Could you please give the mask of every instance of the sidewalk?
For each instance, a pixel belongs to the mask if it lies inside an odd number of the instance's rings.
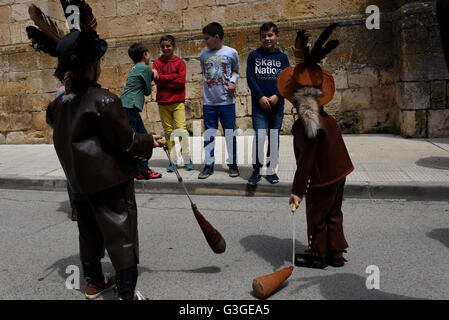
[[[427,139],[405,139],[396,135],[345,135],[344,139],[356,170],[347,177],[345,196],[357,198],[386,198],[418,200],[449,200],[449,138]],[[52,145],[0,145],[0,189],[22,189],[64,191],[66,187],[66,180]],[[180,167],[180,173],[190,193],[207,195],[262,196],[289,196],[292,182],[296,166],[292,146],[292,136],[281,136],[279,171],[280,183],[272,186],[263,178],[257,187],[249,187],[246,183],[252,171],[251,164],[239,164],[241,176],[237,178],[229,178],[225,165],[216,163],[214,175],[203,181],[196,178],[203,166],[195,163],[195,170],[189,172]],[[162,149],[156,149],[150,162],[150,168],[163,174],[162,180],[136,181],[136,191],[148,193],[171,193],[182,194],[183,190],[174,173],[166,173],[168,161]],[[239,136],[238,147],[242,150],[250,150],[251,141]],[[220,149],[224,149],[224,142],[222,138],[217,138],[216,157],[220,159]],[[200,137],[190,143],[195,148],[201,148]]]

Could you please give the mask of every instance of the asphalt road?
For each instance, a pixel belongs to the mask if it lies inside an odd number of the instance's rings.
[[[226,253],[215,255],[208,246],[194,218],[185,195],[137,195],[139,213],[140,259],[138,289],[152,299],[229,299],[233,300],[256,299],[252,294],[252,278],[270,273],[290,264],[292,252],[292,219],[286,199],[277,197],[242,197],[198,196],[194,197],[201,212],[223,235],[228,243]],[[400,200],[365,200],[349,199],[343,204],[345,233],[350,246],[346,256],[349,261],[343,268],[320,270],[295,268],[291,277],[271,299],[449,299],[449,274],[447,270],[449,263],[449,202],[412,202]],[[82,292],[85,284],[81,278],[80,289],[67,289],[65,285],[67,277],[66,268],[72,265],[80,267],[78,252],[78,233],[76,223],[71,221],[67,194],[58,192],[0,190],[0,292],[2,299],[84,299]],[[306,230],[304,208],[302,204],[294,217],[296,229],[296,252],[302,252],[306,247]],[[379,289],[368,290],[366,286],[367,277],[366,268],[372,264],[379,268]],[[103,272],[113,273],[111,262],[106,257]],[[115,299],[116,295],[110,292],[104,299]]]

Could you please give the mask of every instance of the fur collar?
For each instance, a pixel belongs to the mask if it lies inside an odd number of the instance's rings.
[[[294,105],[297,109],[299,115],[302,120],[305,127],[307,136],[310,138],[316,137],[318,129],[320,128],[320,121],[319,117],[320,107],[316,99],[322,95],[322,90],[312,87],[305,87],[298,90],[293,93],[293,99]]]

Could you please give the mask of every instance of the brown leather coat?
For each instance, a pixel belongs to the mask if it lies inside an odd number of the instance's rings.
[[[64,94],[50,103],[47,109],[47,123],[54,128],[53,135],[54,146],[63,169],[74,193],[91,194],[110,188],[135,177],[137,173],[137,165],[136,158],[147,159],[151,157],[153,148],[153,139],[152,135],[135,133],[129,124],[119,97],[102,88],[96,83],[86,81],[85,87],[76,93]]]
[[[303,120],[299,119],[294,124],[292,130],[294,137],[294,150],[297,163],[297,168],[293,182],[292,193],[301,197],[305,194],[308,188],[317,188],[326,186],[337,182],[345,177],[352,172],[354,168],[343,140],[340,130],[336,121],[333,117],[329,115],[321,108],[319,115],[319,119],[320,127],[317,132],[316,137],[310,139],[307,135],[305,126]]]

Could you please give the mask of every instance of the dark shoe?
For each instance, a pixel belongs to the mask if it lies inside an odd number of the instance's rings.
[[[167,168],[167,172],[170,172],[168,173],[174,172],[174,167],[171,163]]]
[[[229,165],[229,176],[232,177],[236,177],[240,176],[239,170],[237,164],[231,164],[233,165]]]
[[[78,214],[76,209],[72,209],[71,220],[73,221],[77,221],[78,219]]]
[[[104,281],[99,282],[95,283],[89,282],[86,287],[85,292],[85,297],[88,299],[95,299],[106,292],[114,288],[116,284],[115,281],[115,277],[110,277]]]
[[[295,266],[301,267],[312,268],[320,269],[324,269],[328,266],[325,258],[314,258],[312,255],[308,254],[296,254],[295,257]]]
[[[261,180],[262,176],[261,176],[259,171],[254,170],[251,176],[248,180],[247,184],[249,185],[253,185],[253,186],[257,185],[257,183]]]
[[[187,171],[192,171],[194,168],[194,166],[192,162],[188,163],[185,165]]]
[[[279,182],[279,178],[276,173],[275,173],[271,175],[267,175],[266,178],[267,179],[269,183],[274,184],[278,183]]]
[[[200,174],[199,173],[198,179],[205,179],[207,178],[214,173],[214,168],[215,167],[206,165]]]
[[[327,263],[333,267],[340,267],[344,266],[345,262],[347,262],[348,261],[344,258],[343,257],[339,258],[327,257],[326,259]]]

